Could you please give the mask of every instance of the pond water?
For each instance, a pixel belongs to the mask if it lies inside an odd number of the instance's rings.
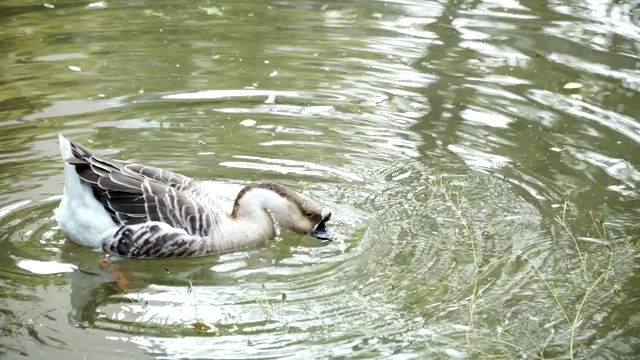
[[[370,358],[399,359],[556,358],[633,359],[640,353],[640,291],[638,197],[640,151],[640,52],[639,1],[540,0],[236,1],[55,1],[7,0],[0,3],[0,319],[0,353],[9,358],[84,359],[319,359]],[[124,293],[98,268],[99,253],[67,243],[53,219],[64,182],[57,141],[58,132],[110,157],[147,163],[226,186],[231,197],[242,183],[255,180],[275,180],[307,193],[335,210],[331,226],[337,240],[327,244],[285,233],[261,247],[200,259],[165,261],[120,261],[115,266],[130,279],[130,292]]]

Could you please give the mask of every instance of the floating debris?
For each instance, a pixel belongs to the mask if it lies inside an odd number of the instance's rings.
[[[105,9],[109,6],[108,5],[106,1],[99,1],[97,2],[93,2],[84,7],[86,8],[84,9]]]
[[[44,3],[44,7],[51,9],[55,8],[56,7],[52,4],[48,3]]]
[[[212,329],[212,327],[208,325],[204,322],[200,320],[197,321],[191,324],[191,328],[192,327],[195,329],[197,333],[203,335],[207,333],[208,331]]]
[[[580,83],[570,82],[563,86],[563,89],[578,89],[584,86]]]
[[[223,16],[223,15],[222,11],[218,8],[214,6],[212,7],[199,7],[197,8],[204,11],[208,14],[206,15],[212,15]]]
[[[242,121],[241,120],[240,125],[242,125],[248,127],[254,126],[256,123],[256,121],[251,119],[246,119]]]
[[[80,67],[72,65],[70,65],[68,66],[69,70],[76,72],[79,72],[83,70]]]
[[[157,11],[149,9],[145,9],[144,12],[145,15],[149,16],[153,16],[160,17],[164,19],[170,19],[168,16],[164,15],[164,13],[160,11]]]

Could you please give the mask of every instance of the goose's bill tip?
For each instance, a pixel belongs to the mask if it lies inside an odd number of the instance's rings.
[[[329,242],[333,240],[332,234],[328,231],[328,230],[325,229],[321,230],[317,230],[315,231],[310,235],[318,239],[323,242]]]
[[[312,236],[324,242],[328,242],[333,240],[333,237],[331,233],[326,227],[326,220],[322,220],[316,227],[312,232],[311,235]]]

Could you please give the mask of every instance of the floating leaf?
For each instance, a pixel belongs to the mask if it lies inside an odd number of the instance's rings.
[[[190,325],[192,325],[197,331],[204,331],[210,329],[210,328],[207,324],[200,320],[199,320]]]
[[[218,8],[214,6],[212,7],[199,7],[197,8],[204,11],[208,14],[206,15],[212,15],[223,16],[223,15],[222,11]]]
[[[566,84],[562,87],[565,89],[578,89],[582,87],[583,85],[579,83],[571,82]]]
[[[242,125],[248,127],[252,126],[256,124],[256,121],[251,119],[246,119],[242,121],[241,120],[240,125]]]

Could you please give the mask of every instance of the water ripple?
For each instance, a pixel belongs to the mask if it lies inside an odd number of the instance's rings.
[[[397,0],[366,2],[218,2],[214,4],[132,3],[2,3],[0,15],[4,20],[1,64],[7,75],[0,82],[0,261],[0,289],[7,306],[0,314],[5,330],[0,352],[30,356],[46,351],[50,358],[119,356],[163,358],[364,358],[567,357],[570,338],[575,338],[575,357],[631,358],[638,347],[637,286],[634,240],[637,236],[638,126],[638,13],[635,2],[556,1],[551,3],[514,1],[451,2]],[[118,261],[116,267],[130,278],[132,292],[123,295],[98,267],[99,253],[67,244],[51,218],[64,182],[55,138],[60,131],[105,155],[163,166],[198,179],[210,179],[228,207],[244,181],[274,180],[299,189],[334,209],[332,224],[338,237],[329,245],[283,232],[265,246],[204,259],[152,262]],[[608,274],[590,294],[584,285],[601,274]],[[585,293],[592,295],[575,315]]]

